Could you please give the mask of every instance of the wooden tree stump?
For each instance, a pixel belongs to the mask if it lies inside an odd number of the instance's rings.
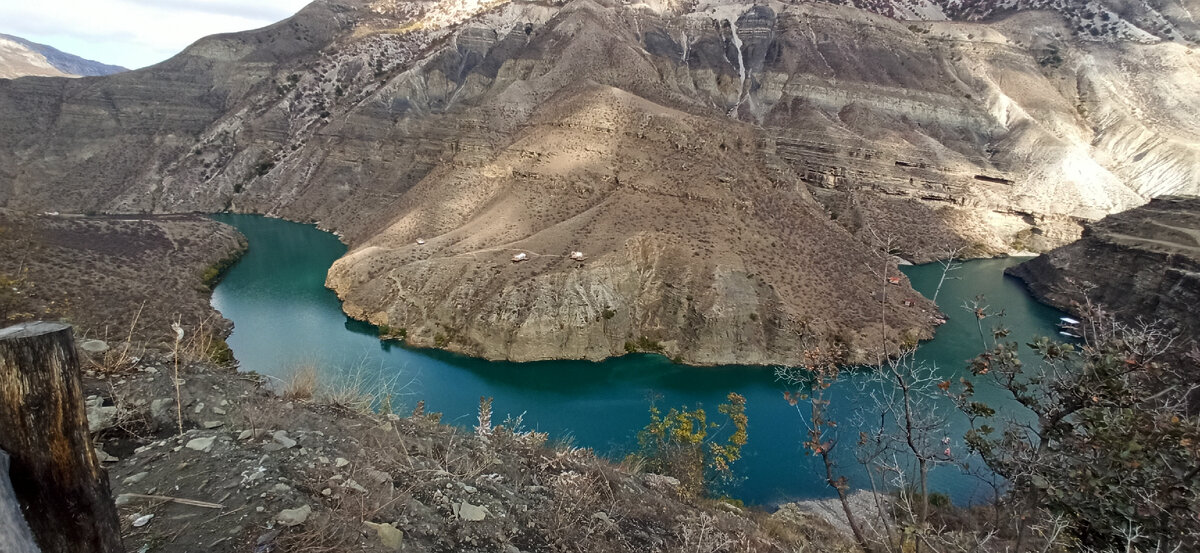
[[[44,552],[94,553],[122,553],[117,512],[111,496],[107,473],[102,469],[91,445],[79,374],[80,370],[71,327],[64,324],[38,322],[18,325],[0,330],[0,447],[11,456],[11,479],[17,501],[37,543]]]

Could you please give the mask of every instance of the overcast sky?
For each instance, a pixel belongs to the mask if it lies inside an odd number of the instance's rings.
[[[92,60],[134,68],[144,67],[167,59],[198,39],[211,34],[258,28],[291,16],[311,0],[0,0],[0,32],[17,36]]]

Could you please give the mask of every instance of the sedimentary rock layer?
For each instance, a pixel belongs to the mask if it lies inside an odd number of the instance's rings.
[[[1086,226],[1081,239],[1010,269],[1010,273],[1025,281],[1031,291],[1045,302],[1076,313],[1089,301],[1112,312],[1125,322],[1162,322],[1179,331],[1183,341],[1192,341],[1200,330],[1200,218],[1200,198],[1159,198],[1142,207],[1105,218]]]
[[[1078,222],[1142,204],[1153,195],[1200,192],[1200,98],[1192,94],[1200,62],[1185,41],[1151,38],[1085,42],[1060,14],[1020,10],[987,23],[905,21],[825,3],[626,3],[577,0],[561,4],[320,0],[287,21],[256,31],[206,38],[158,67],[87,81],[27,78],[0,83],[0,202],[17,210],[148,212],[231,209],[313,221],[341,233],[352,249],[328,278],[352,315],[408,330],[411,341],[497,358],[604,357],[641,342],[691,362],[792,362],[807,345],[845,343],[861,359],[884,343],[928,335],[932,308],[905,286],[881,286],[896,268],[874,262],[877,243],[892,241],[894,254],[925,261],[952,249],[976,256],[1052,248],[1077,236]]]

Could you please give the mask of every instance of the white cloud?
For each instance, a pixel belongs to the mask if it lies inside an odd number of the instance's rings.
[[[137,68],[163,61],[204,36],[219,33],[246,30],[265,26],[285,18],[302,8],[309,0],[6,0],[0,3],[0,32],[47,44],[69,53],[102,62]]]

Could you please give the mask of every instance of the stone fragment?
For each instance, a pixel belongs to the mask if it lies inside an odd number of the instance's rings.
[[[256,545],[260,547],[272,543],[278,536],[281,533],[279,529],[274,529],[259,536],[256,541]]]
[[[388,522],[380,524],[369,522],[363,523],[369,528],[375,530],[384,548],[393,551],[400,551],[403,544],[404,533]]]
[[[297,444],[296,440],[290,438],[285,430],[280,430],[273,433],[272,438],[279,444],[285,448],[291,448],[296,446]]]
[[[141,472],[127,477],[123,480],[123,484],[128,485],[136,484],[140,482],[149,476],[149,472]]]
[[[96,397],[86,401],[86,414],[89,425],[89,432],[94,433],[113,427],[116,422],[118,410],[116,406],[103,406],[103,398]]]
[[[118,462],[119,458],[116,457],[109,454],[101,448],[96,448],[95,451],[98,460],[102,463],[107,463]]]
[[[474,505],[466,501],[459,503],[452,503],[452,512],[461,520],[475,522],[485,520],[490,513],[486,507]]]
[[[213,429],[218,428],[224,425],[224,421],[204,421],[202,426],[206,429]]]
[[[187,448],[206,453],[210,452],[216,437],[206,437],[204,438],[195,438],[188,441],[185,445]]]
[[[280,524],[289,527],[299,525],[304,523],[311,514],[312,510],[308,505],[304,505],[298,508],[282,510],[274,519]]]
[[[674,477],[651,473],[644,476],[644,481],[647,486],[661,492],[672,492],[677,491],[680,485],[680,481]]]
[[[351,463],[346,459],[341,457],[337,457],[335,461],[335,467],[340,468],[345,467]]]
[[[97,354],[98,353],[104,353],[110,349],[108,344],[101,340],[94,339],[82,341],[79,345],[80,348],[89,353]]]
[[[382,484],[392,480],[391,476],[387,473],[373,468],[369,468],[363,472],[371,481],[377,484]]]
[[[152,421],[161,426],[176,424],[175,400],[171,398],[160,398],[152,401],[150,405],[150,413]]]

